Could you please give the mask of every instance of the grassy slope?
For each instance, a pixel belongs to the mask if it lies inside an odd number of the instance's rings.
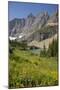
[[[13,53],[10,57],[9,64],[9,88],[25,87],[40,86],[53,85],[57,85],[58,83],[58,77],[57,74],[58,76],[57,71],[57,60],[56,59],[58,58],[53,57],[47,58],[49,57],[42,57],[35,55],[28,51],[24,51],[16,49],[15,49]]]

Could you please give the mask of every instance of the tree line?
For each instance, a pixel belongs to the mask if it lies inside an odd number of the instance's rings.
[[[58,56],[58,40],[57,39],[53,39],[52,43],[48,45],[50,46],[49,47],[47,51],[45,46],[45,44],[43,49],[40,53],[40,56],[52,56],[50,57]]]

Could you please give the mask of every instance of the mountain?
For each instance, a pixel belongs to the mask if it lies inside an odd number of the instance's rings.
[[[46,23],[47,20],[49,16],[47,12],[42,12],[44,13],[40,13],[36,16],[35,16],[31,13],[26,17],[28,18],[22,19],[24,18],[18,19],[16,19],[16,18],[10,21],[9,24],[9,35],[12,36],[16,36],[16,33],[17,35],[19,31],[19,33],[23,33],[24,31],[24,33],[32,31],[32,30],[38,28],[36,27],[40,28],[44,23]]]
[[[25,24],[25,19],[24,18],[22,19],[18,19],[16,18],[12,20],[9,22],[9,36],[15,36],[17,33],[21,33],[22,26],[23,28]]]
[[[58,14],[59,13],[55,12],[50,16],[49,17],[48,12],[41,12],[39,13],[35,16],[31,13],[25,18],[18,19],[16,18],[10,21],[9,22],[9,37],[11,40],[15,40],[16,39],[18,41],[22,41],[26,40],[28,43],[34,41],[34,40],[39,41],[46,39],[51,37],[58,32]]]
[[[46,25],[52,26],[57,25],[58,25],[58,13],[56,12],[48,19],[50,20],[48,20]]]

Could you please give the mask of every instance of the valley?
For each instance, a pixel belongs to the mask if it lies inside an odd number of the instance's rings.
[[[9,22],[9,88],[22,88],[33,87],[37,87],[44,86],[42,87],[49,86],[54,86],[58,85],[58,14],[57,12],[53,12],[53,14],[51,15],[48,14],[48,12],[43,12],[41,13],[37,13],[39,14],[35,16],[31,13],[25,18],[16,18],[10,21]]]

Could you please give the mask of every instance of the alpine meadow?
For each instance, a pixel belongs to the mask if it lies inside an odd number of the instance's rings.
[[[9,28],[8,32],[9,30],[9,66],[8,64],[9,70],[8,76],[9,80],[9,87],[10,89],[21,88],[38,87],[55,86],[59,85],[58,84],[58,51],[58,24],[59,26],[58,19],[58,5],[56,4],[49,4],[35,3],[17,2],[10,2],[9,0],[8,4],[9,8],[9,12],[8,14],[9,18],[8,22]]]

